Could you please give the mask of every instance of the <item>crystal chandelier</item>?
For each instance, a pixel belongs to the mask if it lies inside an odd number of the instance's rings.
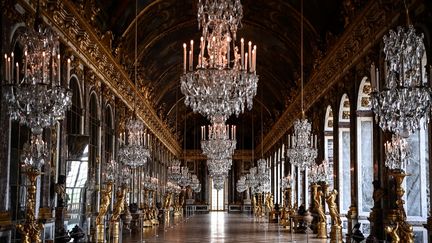
[[[393,134],[391,141],[387,141],[384,145],[386,158],[385,162],[385,166],[393,170],[397,169],[400,170],[405,170],[406,166],[410,161],[412,157],[411,147],[410,146],[406,139],[398,135]]]
[[[28,29],[18,37],[19,44],[23,46],[24,56],[23,64],[14,63],[14,52],[10,56],[5,55],[5,82],[11,86],[10,91],[6,96],[10,114],[12,119],[18,121],[22,124],[28,126],[33,134],[42,134],[43,129],[55,125],[57,121],[63,119],[66,111],[71,105],[72,92],[62,86],[61,77],[61,63],[58,36],[51,29],[43,27],[39,16],[35,21],[35,25],[34,29]],[[22,67],[23,79],[20,78],[20,65]],[[68,59],[68,68],[71,62]]]
[[[420,120],[425,117],[426,125],[429,121],[429,115],[431,104],[431,89],[427,82],[426,74],[423,69],[422,59],[425,54],[425,47],[423,43],[423,34],[417,36],[413,26],[410,24],[407,30],[400,26],[398,27],[397,32],[390,30],[388,35],[384,36],[384,48],[386,67],[384,88],[380,91],[379,78],[379,71],[373,64],[371,68],[371,79],[373,88],[372,97],[372,108],[376,115],[376,120],[379,116],[379,125],[382,129],[407,137],[420,127]]]
[[[267,163],[264,159],[260,159],[257,161],[258,167],[257,166],[256,180],[257,178],[256,192],[260,193],[265,192],[270,192],[271,188],[270,170],[269,169],[267,165]]]
[[[201,126],[201,147],[203,151],[203,154],[207,156],[207,158],[215,160],[219,160],[227,158],[231,158],[236,146],[236,127],[232,125],[233,126],[225,125],[224,121],[219,120],[218,122],[208,126],[206,130],[205,126]]]
[[[294,122],[294,136],[288,135],[288,144],[287,155],[290,160],[291,164],[297,166],[300,170],[304,170],[309,167],[313,165],[317,156],[317,147],[316,143],[317,141],[316,136],[311,135],[311,123],[308,122],[308,120],[303,118]]]
[[[135,117],[127,121],[126,126],[126,132],[120,133],[120,148],[118,154],[120,162],[121,162],[133,168],[139,167],[144,165],[150,157],[151,153],[150,148],[151,147],[150,140],[150,134],[144,133],[144,126],[142,122]]]
[[[234,43],[236,36],[237,29],[240,24],[243,15],[240,0],[200,0],[198,4],[198,18],[199,28],[202,28],[202,34],[197,62],[194,62],[193,39],[190,43],[190,49],[188,53],[187,49],[187,45],[183,44],[184,57],[183,55],[184,72],[180,79],[181,81],[181,91],[185,96],[185,104],[191,107],[194,112],[198,112],[212,121],[217,117],[222,117],[224,121],[232,114],[238,115],[244,111],[246,105],[248,109],[252,109],[253,99],[256,93],[258,78],[256,74],[256,56],[257,50],[255,44],[252,49],[252,43],[248,41],[248,49],[245,53],[244,39],[241,39],[240,50]]]
[[[319,165],[315,163],[311,166],[309,171],[308,174],[309,182],[313,184],[315,184],[319,182],[325,182],[328,180],[328,176],[327,171],[328,173],[327,167],[328,169],[328,163],[326,160],[322,160],[324,161],[320,164]]]
[[[45,160],[47,160],[49,155],[49,151],[47,147],[47,144],[43,141],[42,136],[41,134],[32,134],[31,137],[30,143],[26,142],[23,146],[23,151],[21,161],[23,161],[24,167],[28,168],[32,168],[38,170],[40,170],[41,166],[45,163]]]
[[[250,168],[249,172],[246,176],[246,185],[253,190],[254,190],[258,182],[257,181],[256,177],[257,169],[256,167],[251,167],[253,168]]]
[[[176,159],[171,162],[171,166],[168,169],[168,179],[174,181],[179,181],[181,177],[181,164],[180,160]]]
[[[113,181],[115,178],[116,172],[119,168],[117,167],[119,166],[117,162],[114,160],[109,160],[105,165],[104,169],[102,173],[102,177],[106,180],[109,181]]]
[[[304,112],[304,104],[303,85],[304,81],[303,62],[303,1],[301,7],[301,103],[302,119],[297,119],[294,123],[294,134],[291,138],[291,135],[288,136],[288,144],[287,155],[290,160],[291,164],[296,166],[302,171],[309,167],[314,163],[317,156],[317,148],[316,144],[317,140],[315,134],[315,141],[313,136],[311,133],[311,125],[305,117]]]
[[[207,165],[209,172],[210,177],[220,176],[224,177],[228,176],[228,173],[232,165],[232,159],[230,158],[226,158],[224,159],[208,159],[207,161]]]
[[[187,167],[183,166],[182,168],[181,166],[181,176],[179,182],[178,180],[178,184],[182,187],[185,187],[189,185],[191,181],[191,173],[189,172]]]

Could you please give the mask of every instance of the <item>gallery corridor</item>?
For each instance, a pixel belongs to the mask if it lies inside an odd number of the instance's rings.
[[[142,236],[137,233],[129,236],[123,235],[123,242],[162,242],[201,243],[208,242],[217,243],[221,242],[226,243],[230,242],[243,243],[286,242],[291,242],[291,234],[287,231],[273,223],[256,222],[253,217],[243,214],[229,214],[225,212],[210,212],[212,213],[194,215],[179,222],[174,222],[168,227],[160,226],[158,231],[153,228],[149,228]],[[292,238],[294,242],[307,242],[307,238],[306,234],[293,234]],[[326,240],[315,239],[312,233],[309,238],[309,242],[316,243],[326,242]]]

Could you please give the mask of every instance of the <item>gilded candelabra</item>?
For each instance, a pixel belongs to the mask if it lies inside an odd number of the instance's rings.
[[[408,223],[404,207],[403,208],[404,203],[403,196],[405,192],[402,186],[403,180],[408,175],[404,173],[403,170],[395,169],[389,174],[394,178],[396,186],[396,208],[390,211],[388,215],[389,220],[393,226],[387,226],[386,231],[391,237],[393,242],[399,242],[399,238],[403,242],[409,243],[413,243],[414,241],[413,227]]]
[[[290,217],[292,213],[292,205],[291,199],[292,195],[292,191],[291,187],[286,187],[283,193],[283,202],[284,204],[282,210],[281,219],[280,224],[285,227],[288,227],[290,224]]]
[[[151,213],[151,221],[153,225],[157,225],[159,224],[158,215],[159,212],[156,206],[156,191],[154,190],[151,191],[152,197],[152,204],[150,209]]]
[[[100,242],[103,243],[105,239],[105,234],[104,229],[105,231],[104,220],[105,216],[108,211],[108,210],[111,200],[113,186],[113,182],[112,180],[108,180],[105,188],[101,193],[102,197],[98,214],[96,218],[96,242]]]
[[[35,216],[36,198],[36,183],[37,177],[41,174],[38,170],[30,167],[25,171],[25,175],[26,175],[30,183],[27,188],[27,194],[26,215],[26,219],[24,224],[18,224],[16,227],[18,231],[21,235],[21,242],[26,243],[37,243],[42,242],[40,236],[43,228],[43,224],[38,222]]]
[[[143,225],[145,227],[152,227],[153,225],[151,220],[151,216],[149,204],[149,191],[148,189],[144,189],[144,194],[143,211],[144,220]]]
[[[342,241],[342,229],[340,216],[337,208],[336,199],[338,193],[337,190],[333,189],[326,197],[326,201],[329,209],[329,213],[331,217],[332,221],[332,225],[330,235],[331,239],[330,241],[331,243],[335,243],[341,241]]]
[[[122,185],[122,187],[117,191],[116,196],[116,201],[114,206],[112,215],[110,220],[113,226],[112,234],[113,236],[113,243],[117,243],[119,242],[120,232],[120,221],[119,223],[120,216],[123,212],[125,208],[125,200],[128,189],[126,185]]]

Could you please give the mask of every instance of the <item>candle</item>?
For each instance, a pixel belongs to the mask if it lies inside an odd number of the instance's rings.
[[[375,74],[376,78],[376,87],[378,92],[380,90],[379,86],[381,85],[379,84],[380,82],[379,70],[380,69],[376,68],[376,76]]]
[[[289,149],[290,147],[290,141],[291,137],[292,136],[288,135],[288,142],[287,143]]]
[[[42,83],[45,83],[45,52],[43,52],[42,55]]]
[[[16,81],[18,85],[19,82],[19,65],[17,61],[16,66]]]
[[[11,69],[10,74],[10,78],[13,83],[14,77],[13,78],[14,72],[14,54],[12,51],[11,55],[11,59],[10,68]]]
[[[70,65],[71,61],[68,57],[67,62],[67,84],[69,82],[70,78],[70,67],[71,69]]]
[[[4,71],[4,75],[7,82],[8,81],[7,78],[7,54],[4,55],[5,60],[4,64],[5,63],[4,67],[5,67]]]
[[[189,51],[189,71],[192,71],[192,51]]]
[[[254,53],[253,58],[253,66],[254,68],[253,69],[256,74],[256,58],[257,48],[255,44],[253,49],[254,51],[253,55]]]
[[[10,80],[9,79],[9,67],[10,57],[7,57],[7,55],[5,55],[5,60],[6,58],[5,63],[5,76],[7,81],[12,81]]]
[[[202,67],[202,61],[201,54],[199,54],[198,59],[198,67]]]
[[[249,62],[245,61],[244,71],[245,69],[247,72],[248,67],[248,63]],[[246,51],[245,55],[245,59],[248,60],[248,54]]]
[[[229,69],[230,63],[230,37],[228,37],[227,40],[227,65]]]
[[[315,146],[313,147],[317,148],[317,135],[315,135],[314,138],[315,142],[314,140],[314,144]]]
[[[375,66],[373,62],[371,65],[370,71],[371,79],[372,90],[375,90],[376,88],[376,83],[375,70]]]
[[[200,48],[201,46],[201,58],[205,57],[204,56],[204,52],[205,46],[204,39],[202,36],[200,39],[201,43]]]
[[[24,71],[24,76],[26,79],[27,75],[27,51],[25,51],[25,56]]]
[[[57,75],[58,79],[58,84],[60,87],[61,81],[61,63],[60,54],[57,55],[58,67],[58,71]]]
[[[244,69],[244,40],[245,39],[241,38],[241,68]]]
[[[194,43],[192,39],[190,42],[190,50],[191,48],[190,54],[191,52],[190,57],[190,69],[192,72],[193,66],[193,45]]]
[[[249,62],[248,65],[250,68],[251,70],[252,66],[252,60],[251,62],[252,54],[252,44],[250,40],[248,43],[248,48],[249,58],[246,60]]]
[[[186,43],[183,43],[183,50],[184,54],[183,56],[184,66],[183,64],[184,74],[185,74],[187,70],[186,55]]]
[[[252,58],[251,72],[254,72],[255,71],[254,62],[253,60],[255,55],[255,50],[252,50],[252,56],[251,54]]]

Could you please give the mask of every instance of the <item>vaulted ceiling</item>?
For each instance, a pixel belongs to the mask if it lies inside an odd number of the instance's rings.
[[[127,66],[133,80],[133,70],[135,39],[135,20],[138,24],[137,47],[139,68],[137,86],[149,99],[158,114],[171,128],[173,132],[177,131],[179,141],[186,144],[186,148],[199,148],[200,126],[209,123],[201,114],[194,114],[191,109],[186,107],[179,87],[182,68],[182,44],[192,39],[197,41],[201,35],[196,18],[198,0],[138,0],[138,17],[135,19],[135,1],[126,0],[118,1],[95,0],[99,10],[96,21],[103,33],[111,32],[113,36],[113,46],[121,56],[121,62]],[[299,94],[300,60],[300,0],[242,0],[244,16],[242,22],[242,26],[237,35],[253,42],[258,46],[257,73],[260,78],[252,111],[248,111],[238,117],[231,117],[227,122],[238,126],[238,148],[250,149],[261,141],[261,126],[265,133],[274,124],[285,109]],[[304,0],[304,50],[305,82],[318,56],[325,51],[330,42],[343,31],[342,1],[332,0],[323,1],[317,0]]]

